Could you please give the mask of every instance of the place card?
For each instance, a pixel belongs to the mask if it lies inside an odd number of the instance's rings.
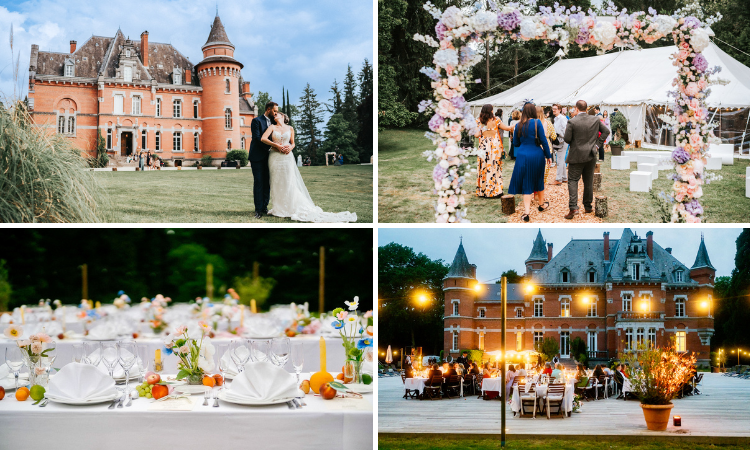
[[[190,398],[181,397],[179,398],[171,398],[167,400],[157,401],[148,406],[147,411],[193,411],[194,404]]]
[[[334,411],[372,411],[372,405],[364,399],[344,398],[336,398],[332,400],[324,402],[327,410]]]

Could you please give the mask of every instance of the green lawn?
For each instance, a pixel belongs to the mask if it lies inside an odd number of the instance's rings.
[[[706,450],[710,449],[725,450],[739,450],[748,448],[748,444],[727,444],[723,445],[698,443],[693,440],[659,439],[632,439],[627,436],[613,436],[602,439],[593,438],[557,439],[510,439],[506,441],[505,449],[512,450],[659,450],[667,449],[674,450]],[[378,450],[425,450],[457,448],[464,450],[493,449],[501,449],[499,434],[485,437],[462,436],[454,430],[445,430],[451,437],[436,437],[432,435],[421,437],[415,434],[403,435],[388,434],[378,436]]]
[[[220,170],[200,170],[128,172],[96,172],[99,182],[109,195],[110,204],[105,211],[105,219],[110,222],[129,223],[146,222],[169,223],[234,223],[239,222],[262,223],[292,223],[291,219],[284,219],[266,216],[259,220],[255,219],[252,192],[253,178],[251,170],[224,169]],[[373,219],[373,165],[347,165],[340,167],[312,166],[299,169],[314,202],[325,211],[332,212],[351,211],[357,214],[359,223],[371,223]]]
[[[431,175],[435,163],[429,163],[420,155],[424,150],[432,149],[432,144],[424,135],[424,130],[404,129],[379,131],[378,155],[379,159],[379,182],[378,209],[380,222],[434,222],[433,212],[435,196],[431,193],[433,186]],[[629,192],[629,171],[610,171],[610,153],[606,153],[605,161],[602,165],[602,194],[608,197],[609,215],[603,221],[615,223],[645,223],[662,222],[662,201],[657,197],[660,192],[670,193],[672,182],[666,179],[667,171],[661,171],[659,179],[655,180],[651,193]],[[735,160],[734,165],[724,167],[718,173],[724,178],[703,187],[704,195],[701,201],[705,209],[704,221],[712,223],[745,223],[750,215],[750,199],[745,196],[745,172],[750,160]],[[499,200],[478,198],[472,194],[476,181],[476,174],[468,174],[465,185],[469,194],[467,201],[469,219],[475,223],[504,223],[508,218],[501,213]],[[503,165],[503,179],[507,190],[514,164],[506,159]],[[517,205],[521,200],[521,196],[516,196]],[[505,148],[509,148],[506,137]]]

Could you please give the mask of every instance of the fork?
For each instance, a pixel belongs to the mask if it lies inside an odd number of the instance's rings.
[[[125,405],[126,407],[130,407],[132,403],[133,398],[132,396],[132,392],[129,396],[128,394],[128,400],[126,404]]]
[[[286,403],[289,409],[296,409],[296,408],[293,403],[292,401],[290,401],[286,402]]]
[[[122,408],[123,406],[124,400],[125,402],[125,396],[126,398],[127,394],[123,392],[123,395],[121,396],[117,405],[117,408]]]
[[[47,404],[49,400],[45,398],[41,404],[40,403],[39,407],[45,407]]]
[[[299,410],[300,409],[302,408],[300,401],[298,399],[294,399],[292,400]]]
[[[108,408],[109,409],[114,409],[117,404],[119,401],[120,397],[117,397],[110,405]]]

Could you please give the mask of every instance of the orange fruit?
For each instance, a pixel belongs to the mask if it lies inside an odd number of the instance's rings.
[[[221,374],[214,374],[213,377],[215,381],[215,385],[217,386],[221,386],[224,384],[224,380]]]
[[[336,379],[340,380],[344,380],[344,375],[343,373],[339,373],[338,375],[337,373]]]
[[[204,376],[202,380],[203,385],[210,387],[214,387],[216,384],[216,380],[211,376]]]
[[[27,400],[30,394],[30,392],[28,388],[24,387],[21,387],[16,391],[15,396],[18,401],[23,401]]]

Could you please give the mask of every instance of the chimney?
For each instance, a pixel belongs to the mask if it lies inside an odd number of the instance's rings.
[[[609,249],[609,232],[605,232],[603,233],[604,243],[604,258],[605,262],[610,260]]]
[[[669,253],[671,256],[672,252],[672,248],[670,247],[668,247],[664,249],[668,252],[666,253]]]
[[[476,270],[477,266],[475,264],[471,264],[472,276],[472,278],[476,279]]]
[[[192,74],[192,70],[189,68],[188,67],[185,71],[185,84],[189,84],[188,85],[192,84],[191,78]]]
[[[71,54],[75,52],[77,47],[77,41],[73,40],[71,40],[70,43],[70,52]]]
[[[653,261],[653,233],[654,232],[651,231],[647,232],[647,252],[649,259]]]
[[[250,92],[250,83],[248,82],[244,82],[243,85],[243,91],[242,89],[243,94],[251,93]]]
[[[144,31],[141,35],[141,48],[140,50],[142,59],[142,63],[145,67],[149,67],[148,52],[148,31]]]
[[[548,262],[551,261],[553,254],[553,245],[552,243],[548,243],[547,245],[548,249]]]

